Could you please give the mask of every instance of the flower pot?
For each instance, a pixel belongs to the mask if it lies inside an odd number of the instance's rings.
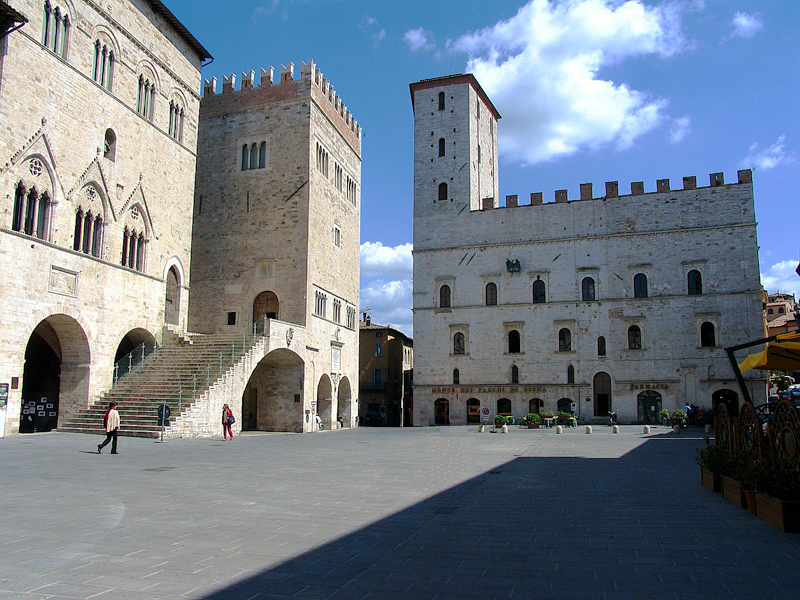
[[[742,492],[745,497],[747,510],[752,514],[756,514],[755,501],[755,495],[753,490],[749,490],[743,489]]]
[[[755,495],[755,506],[757,516],[773,526],[786,533],[793,533],[800,532],[800,501],[786,501],[778,499],[768,495],[756,492]]]
[[[540,425],[538,424],[528,424],[527,427],[529,429],[536,429],[540,428]]]
[[[714,474],[711,470],[705,467],[701,467],[701,483],[710,490],[714,492],[721,492],[721,483],[719,475]]]
[[[746,508],[746,501],[742,491],[741,482],[726,476],[721,476],[723,497],[732,502],[740,508]]]

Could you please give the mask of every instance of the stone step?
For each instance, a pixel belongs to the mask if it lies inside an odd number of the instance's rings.
[[[158,431],[130,431],[120,430],[118,434],[121,436],[130,437],[136,437],[156,439],[156,438],[160,437],[160,427]],[[56,430],[60,432],[88,434],[99,434],[104,435],[104,431],[101,429],[81,428],[75,427],[61,427]]]

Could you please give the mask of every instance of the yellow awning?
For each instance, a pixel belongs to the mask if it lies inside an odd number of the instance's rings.
[[[742,373],[752,369],[765,370],[800,370],[800,332],[793,332],[778,336],[776,340],[768,343],[766,348],[760,352],[749,355],[738,365]]]

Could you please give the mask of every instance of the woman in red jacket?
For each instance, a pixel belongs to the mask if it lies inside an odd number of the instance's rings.
[[[232,441],[233,435],[231,427],[235,420],[232,412],[227,402],[223,407],[222,411],[222,415],[223,437],[227,440],[229,435]]]

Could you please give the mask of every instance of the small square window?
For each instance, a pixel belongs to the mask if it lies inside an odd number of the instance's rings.
[[[231,326],[236,324],[236,312],[228,312],[227,315],[227,325]]]

